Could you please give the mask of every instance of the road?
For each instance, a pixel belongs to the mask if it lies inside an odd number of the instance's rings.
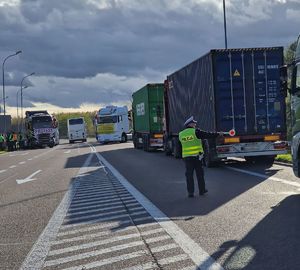
[[[161,152],[153,152],[147,153],[133,148],[132,143],[99,145],[93,142],[69,145],[63,143],[59,147],[9,153],[0,156],[0,269],[192,269],[300,269],[300,181],[294,177],[290,166],[275,164],[270,168],[255,164],[250,164],[238,159],[231,159],[218,168],[204,169],[209,194],[199,197],[187,198],[185,183],[183,161],[166,156]]]

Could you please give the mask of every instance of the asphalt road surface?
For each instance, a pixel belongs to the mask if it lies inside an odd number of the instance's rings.
[[[133,148],[132,143],[99,145],[93,142],[69,145],[61,143],[58,147],[8,153],[0,156],[0,269],[124,269],[128,270],[147,269],[233,269],[300,269],[300,180],[294,177],[291,166],[275,164],[271,167],[257,164],[249,164],[240,159],[229,160],[220,167],[205,170],[206,181],[209,192],[204,196],[187,197],[183,162],[158,151],[147,153]]]

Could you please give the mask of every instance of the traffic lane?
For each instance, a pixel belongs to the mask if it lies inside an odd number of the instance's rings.
[[[257,173],[260,174],[265,175],[268,177],[273,177],[293,182],[295,185],[300,187],[300,179],[295,176],[293,172],[292,165],[288,164],[284,164],[276,163],[276,161],[273,165],[269,165],[262,162],[254,163],[250,163],[241,158],[230,158],[225,162],[226,166],[227,167],[231,167]]]
[[[235,247],[249,239],[255,251],[261,256],[277,256],[282,250],[270,238],[269,240],[274,247],[268,251],[264,252],[264,243],[259,241],[259,230],[263,235],[263,230],[272,231],[265,220],[270,220],[269,216],[274,216],[275,207],[292,196],[298,196],[299,192],[296,187],[271,180],[229,170],[223,167],[205,170],[207,185],[209,192],[207,196],[188,199],[186,192],[183,161],[169,157],[165,157],[163,153],[146,153],[142,151],[133,149],[131,144],[125,145],[108,145],[97,147],[98,151],[137,188],[168,216],[173,220],[193,239],[198,242],[201,247],[227,268],[242,269],[251,266],[250,262],[255,261],[253,270],[259,263],[254,260],[255,256],[251,252],[247,255],[248,249],[234,256]],[[289,211],[276,211],[281,221],[277,226],[281,238],[294,237],[295,230],[290,231],[288,227],[299,228],[300,221],[294,219],[289,222],[289,227],[282,221],[290,219]],[[294,242],[286,246],[285,253],[297,258],[299,249]],[[276,270],[276,264],[268,261],[271,266]],[[258,238],[254,237],[257,233]],[[278,261],[274,258],[273,262]]]
[[[77,147],[73,154],[63,154],[64,149],[57,149],[49,154],[43,156],[39,159],[34,160],[31,166],[22,167],[18,168],[18,177],[24,177],[29,175],[39,167],[42,171],[40,174],[36,175],[37,180],[20,185],[16,184],[16,177],[4,183],[1,187],[1,197],[0,214],[1,218],[0,227],[0,256],[1,266],[5,269],[15,269],[19,268],[26,256],[48,222],[54,211],[57,207],[68,188],[70,181],[72,181],[85,160],[89,150],[85,147],[79,151],[82,153],[78,156]]]

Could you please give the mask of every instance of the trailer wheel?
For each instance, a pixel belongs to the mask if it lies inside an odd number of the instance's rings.
[[[173,138],[172,142],[173,146],[174,156],[177,160],[178,159],[182,157],[182,149],[181,144],[178,138],[176,137],[177,138]]]
[[[149,143],[150,145],[149,136],[147,135],[143,135],[143,150],[147,152],[151,151],[150,150],[150,146]]]
[[[171,142],[169,139],[165,138],[164,140],[164,144],[163,144],[165,155],[168,156],[172,155],[172,150],[170,146]]]
[[[121,137],[121,143],[123,143],[127,142],[127,137],[125,133],[123,133]]]
[[[204,152],[204,165],[208,168],[210,168],[216,166],[217,163],[212,160],[211,157],[210,149],[208,140],[205,140],[203,144]]]
[[[245,157],[246,162],[250,163],[254,163],[264,165],[271,167],[273,164],[275,160],[276,155],[270,155],[268,156],[251,156]]]

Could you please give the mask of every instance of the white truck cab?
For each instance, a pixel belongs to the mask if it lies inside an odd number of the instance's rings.
[[[97,141],[101,143],[112,142],[127,142],[127,133],[129,133],[129,126],[128,111],[127,106],[122,107],[112,106],[107,106],[107,107],[100,109],[97,114],[96,121],[96,133]]]
[[[72,118],[67,120],[68,135],[69,143],[74,143],[75,141],[79,141],[86,142],[87,139],[86,124],[83,117],[78,117],[80,118]]]

